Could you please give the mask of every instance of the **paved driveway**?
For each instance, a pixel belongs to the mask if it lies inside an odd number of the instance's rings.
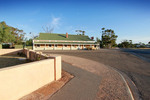
[[[88,59],[105,64],[105,65],[110,66],[117,69],[122,72],[126,74],[133,82],[136,86],[139,92],[140,96],[143,100],[150,100],[150,94],[149,96],[150,90],[150,63],[147,61],[145,61],[138,57],[127,52],[125,52],[120,50],[116,50],[100,49],[102,50],[92,51],[83,50],[71,51],[44,51],[44,53],[53,54],[59,54],[75,56]],[[147,53],[143,54],[146,56],[147,55],[149,56],[150,54],[145,54]]]
[[[93,74],[100,76],[101,80],[97,94],[95,98],[96,98],[95,100],[127,100],[133,100],[133,95],[131,91],[131,90],[127,84],[125,79],[119,74],[119,72],[110,67],[95,61],[79,57],[71,56],[61,55],[63,61],[73,65],[74,66],[78,67],[81,71],[81,69],[87,71]],[[79,76],[77,75],[76,77],[84,76],[85,72],[83,70],[83,73]],[[90,79],[86,78],[86,82],[89,82]],[[88,86],[85,88],[92,88],[93,86],[94,85],[89,85],[92,87],[88,87]],[[92,96],[88,95],[87,94],[87,98],[89,98]],[[74,73],[74,68],[73,70],[71,66],[70,71],[71,69]],[[77,95],[76,99],[78,96],[80,97],[83,95]],[[80,83],[80,79],[75,81],[79,81],[79,82],[76,83]],[[90,91],[89,89],[87,93],[91,92]],[[75,73],[78,73],[78,71],[75,71]],[[92,82],[97,82],[95,81],[94,81]],[[75,93],[78,94],[78,92]],[[58,96],[59,97],[60,93]],[[50,55],[52,55],[51,53]],[[58,55],[60,55],[59,53]],[[71,89],[70,91],[72,91]],[[81,92],[80,94],[82,94]],[[71,88],[71,85],[70,86]],[[69,86],[68,87],[69,89]],[[84,98],[84,95],[83,96]],[[135,98],[135,95],[134,96]]]
[[[99,88],[101,77],[92,73],[76,67],[66,63],[62,63],[63,69],[71,74],[75,76],[72,80],[68,82],[65,86],[52,96],[49,100],[93,100],[95,99]]]

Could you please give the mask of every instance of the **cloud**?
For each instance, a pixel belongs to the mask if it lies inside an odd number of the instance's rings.
[[[61,18],[59,17],[54,17],[53,15],[52,20],[52,22],[50,23],[52,27],[57,28],[59,28],[60,24],[60,22]]]
[[[56,17],[52,15],[50,19],[47,24],[43,25],[42,27],[44,31],[44,32],[51,33],[55,30],[53,29],[59,29],[59,28],[61,24],[60,22],[61,18],[60,17]]]

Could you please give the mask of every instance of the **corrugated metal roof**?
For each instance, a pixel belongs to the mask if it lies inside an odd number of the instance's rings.
[[[40,33],[39,37],[38,37],[34,40],[66,40],[79,41],[95,41],[91,39],[87,36],[85,35],[74,35],[68,34],[68,38],[66,38],[66,34],[62,34],[48,33]]]

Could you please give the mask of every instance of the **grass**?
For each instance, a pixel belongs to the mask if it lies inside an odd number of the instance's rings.
[[[32,46],[26,46],[27,49],[32,49]]]
[[[15,49],[18,49],[23,48],[23,45],[15,45]]]
[[[15,49],[23,49],[23,45],[15,45]],[[32,49],[32,46],[26,46],[27,49]]]

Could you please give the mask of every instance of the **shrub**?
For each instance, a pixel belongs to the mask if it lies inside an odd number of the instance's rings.
[[[17,55],[24,57],[26,55],[22,53],[24,52],[18,52]]]
[[[23,47],[23,45],[15,45],[15,49],[22,49]]]
[[[27,49],[32,49],[32,46],[26,46]]]
[[[2,48],[10,48],[10,44],[4,44],[3,43]]]
[[[37,59],[37,61],[41,60],[41,58],[39,54],[36,59]]]

